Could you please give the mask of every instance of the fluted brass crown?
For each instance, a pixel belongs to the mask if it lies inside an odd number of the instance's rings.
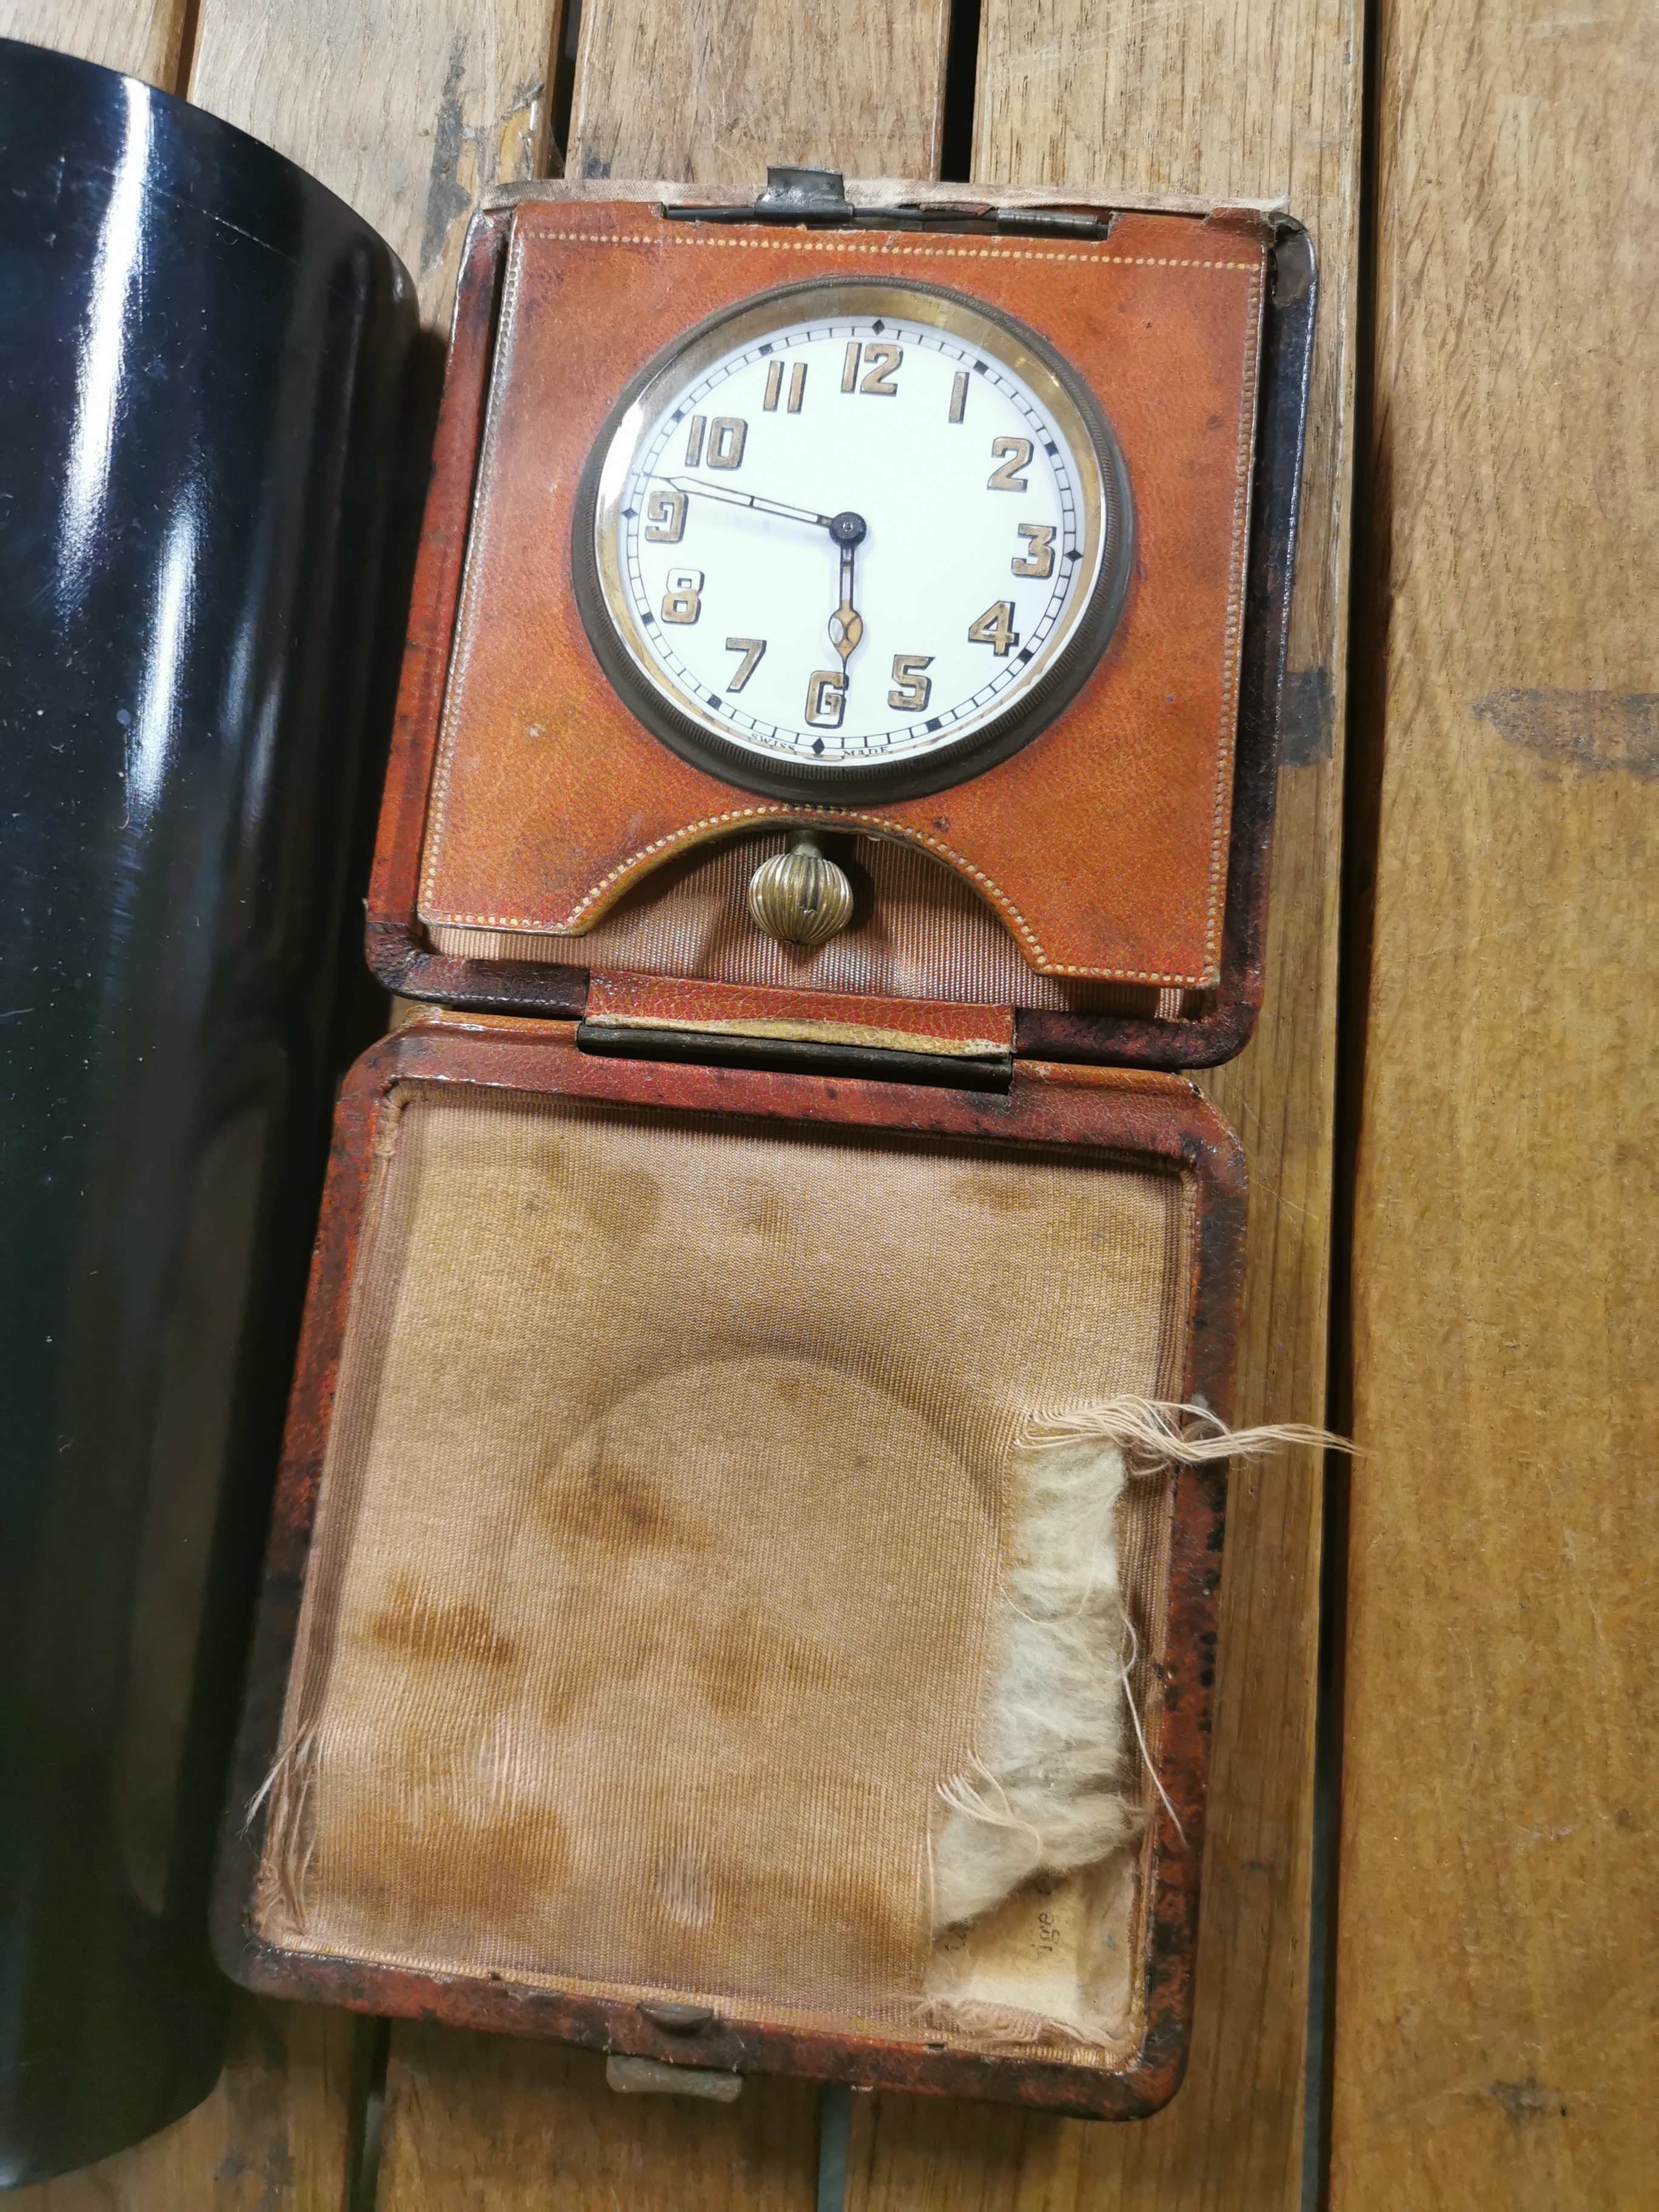
[[[846,873],[822,853],[812,831],[793,832],[787,849],[760,864],[750,878],[747,902],[751,918],[762,931],[777,941],[805,946],[822,945],[844,927],[852,915],[853,891]]]

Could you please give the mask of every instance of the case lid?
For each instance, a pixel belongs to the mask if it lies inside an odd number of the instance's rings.
[[[1225,1482],[1218,1466],[1102,1462],[1089,1413],[1175,1399],[1230,1413],[1246,1212],[1242,1148],[1194,1085],[1174,1075],[1022,1062],[1000,1095],[592,1057],[563,1023],[441,1014],[410,1024],[359,1061],[343,1089],[225,1839],[218,1943],[227,1969],[257,1990],[744,2072],[796,2073],[1123,2118],[1155,2110],[1179,2082],[1191,2011]],[[1046,1863],[998,1857],[982,1892],[962,1893],[963,1790],[997,1791],[998,1714],[1045,1680],[1054,1692],[1023,1814],[1054,1827]],[[1049,1488],[1030,1432],[1072,1416],[1085,1443]]]
[[[370,915],[371,958],[392,988],[462,1005],[567,1014],[585,1011],[586,974],[601,969],[840,996],[1007,1004],[1018,1053],[1170,1066],[1218,1060],[1239,1048],[1259,1002],[1275,744],[1314,283],[1306,234],[1249,212],[1163,213],[921,205],[865,212],[684,207],[544,187],[513,196],[479,218],[462,280]],[[720,764],[647,726],[578,586],[598,459],[626,403],[688,334],[787,285],[815,281],[940,290],[1006,319],[1086,388],[1121,452],[1133,508],[1133,552],[1115,628],[1038,733],[943,788],[878,790],[846,805]],[[743,896],[752,868],[799,824],[833,833],[854,893],[851,924],[823,947],[771,946],[748,920]],[[730,502],[736,477],[696,483]]]

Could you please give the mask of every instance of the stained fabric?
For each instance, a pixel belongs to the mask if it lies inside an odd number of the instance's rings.
[[[1031,1414],[1126,1392],[1172,1395],[1186,1320],[1190,1192],[1144,1162],[689,1115],[413,1086],[384,1134],[352,1302],[262,1869],[258,1930],[268,1942],[441,1972],[698,1997],[752,2016],[892,2027],[913,2023],[925,1998],[930,1942],[929,1850],[942,1784],[969,1765],[997,1652],[1009,1466],[1017,1431]],[[1125,1591],[1155,1607],[1159,1484],[1126,1538]]]

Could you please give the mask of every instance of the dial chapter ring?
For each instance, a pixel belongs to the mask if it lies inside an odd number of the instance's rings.
[[[587,639],[612,687],[644,726],[675,753],[727,784],[767,797],[819,806],[888,801],[938,792],[985,771],[1034,739],[1077,695],[1110,642],[1124,610],[1133,568],[1134,517],[1127,465],[1105,411],[1084,378],[1039,333],[971,295],[947,288],[895,279],[811,280],[765,290],[726,307],[682,333],[629,380],[596,438],[578,487],[570,538],[574,594]],[[1059,637],[1007,705],[963,734],[889,760],[872,756],[823,762],[744,744],[685,709],[656,665],[623,581],[617,528],[625,488],[660,404],[737,346],[804,320],[865,320],[879,316],[891,322],[930,325],[988,356],[1042,394],[1075,458],[1085,523],[1083,556]]]

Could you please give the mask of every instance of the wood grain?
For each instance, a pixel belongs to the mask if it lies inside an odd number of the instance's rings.
[[[279,6],[240,0],[201,0],[189,97],[289,155],[357,210],[392,246],[417,283],[423,320],[447,331],[465,225],[483,190],[540,174],[546,158],[549,90],[563,0],[286,0]]]
[[[240,1995],[234,2000],[230,2050],[214,2094],[184,2118],[139,2146],[58,2180],[17,2191],[7,2197],[8,2212],[345,2212],[349,2106],[368,2026],[352,2016],[315,2007],[278,2004]]]
[[[1374,927],[1354,1259],[1358,1433],[1370,1454],[1353,1485],[1333,2175],[1337,2212],[1392,2204],[1529,2211],[1651,2204],[1659,2153],[1653,2095],[1656,1666],[1650,1597],[1659,1403],[1652,1008],[1659,980],[1654,855],[1659,846],[1659,394],[1652,368],[1659,264],[1653,220],[1659,46],[1650,6],[1383,0],[1380,24],[1375,702],[1381,758]]]
[[[426,2027],[398,2027],[388,2069],[379,2204],[383,2212],[586,2212],[597,2206],[673,2208],[673,2212],[812,2212],[816,2197],[817,2093],[811,2084],[750,2078],[729,2107],[665,2094],[622,2097],[606,2087],[604,2059],[592,2052]]]
[[[834,9],[801,8],[795,0],[607,0],[582,12],[568,165],[571,175],[763,184],[768,163],[815,164],[866,176],[934,177],[939,166],[949,0],[852,0]]]
[[[988,182],[1069,183],[1133,195],[1280,196],[1315,234],[1322,278],[1291,647],[1288,731],[1280,775],[1265,1014],[1253,1045],[1206,1086],[1246,1140],[1253,1182],[1239,1419],[1322,1419],[1324,1407],[1333,1127],[1341,702],[1344,697],[1360,88],[1358,12],[1344,0],[987,0],[982,22],[974,174]],[[1230,1512],[1195,2028],[1189,2078],[1171,2107],[1150,2123],[1116,2130],[878,2100],[854,2101],[848,2212],[899,2212],[899,2207],[1214,2208],[1271,2212],[1300,2197],[1322,1487],[1317,1466],[1281,1459],[1235,1474]]]
[[[118,70],[169,92],[177,90],[183,40],[191,0],[0,0],[0,37],[13,38]]]

